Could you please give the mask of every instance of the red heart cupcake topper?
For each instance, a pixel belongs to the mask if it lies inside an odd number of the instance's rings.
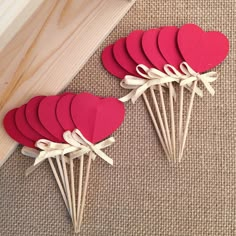
[[[67,94],[63,96],[61,96],[57,103],[56,108],[56,115],[58,120],[60,124],[64,130],[65,131],[69,130],[71,131],[75,129],[76,128],[71,116],[71,103],[75,95],[75,94],[70,93],[72,94]]]
[[[56,108],[58,100],[59,102],[60,96],[49,96],[42,99],[42,100],[39,105],[38,109],[38,113],[39,119],[41,123],[47,130],[49,132],[58,140],[61,142],[65,142],[63,138],[64,129],[62,127],[58,121],[56,113]]]
[[[121,67],[125,70],[130,74],[132,75],[139,76],[136,71],[136,69],[137,63],[135,63],[128,53],[126,47],[126,38],[121,38],[114,44],[113,49],[113,54],[115,59]]]
[[[3,122],[4,127],[9,136],[16,141],[21,144],[25,146],[31,147],[34,148],[34,142],[23,135],[18,129],[15,122],[15,116],[17,109],[18,108],[11,110],[5,115]]]
[[[24,105],[22,106],[16,110],[15,119],[16,125],[18,129],[23,135],[29,139],[34,141],[35,143],[38,140],[42,138],[42,136],[33,129],[29,124],[26,118],[25,112],[26,106],[27,105]]]
[[[124,104],[117,99],[112,97],[108,98],[104,98],[98,97],[88,93],[82,93],[75,96],[72,101],[71,106],[71,112],[72,118],[77,128],[79,129],[86,139],[93,143],[96,143],[106,138],[110,135],[120,126],[123,121],[125,112]]]
[[[211,69],[221,63],[225,59],[228,54],[229,50],[229,42],[226,36],[220,32],[215,31],[209,32],[204,31],[198,26],[194,24],[186,24],[180,28],[178,35],[178,45],[181,53],[185,61],[197,72],[204,72]]]
[[[159,48],[162,54],[166,61],[177,69],[179,68],[179,66],[183,60],[182,56],[179,50],[177,42],[177,37],[179,29],[177,27],[173,26],[167,26],[169,27],[165,27],[161,28],[160,33],[159,31],[158,42]]]
[[[166,63],[167,65],[167,62],[162,55],[159,49],[158,44],[158,36],[161,28],[156,28],[158,29],[151,29],[144,32],[142,39],[142,44],[143,50],[147,57],[156,68],[163,71],[163,68]]]
[[[123,79],[124,79],[125,75],[130,74],[120,66],[115,59],[113,53],[113,45],[109,45],[103,50],[101,58],[102,58],[102,62],[105,69],[110,73],[118,78]]]
[[[38,112],[38,107],[40,103],[45,97],[46,96],[39,96],[32,98],[26,105],[25,113],[26,117],[26,118],[31,127],[42,136],[42,137],[55,142],[58,142],[59,140],[49,133],[41,123],[39,119]]]
[[[126,47],[129,54],[134,61],[138,64],[143,64],[148,67],[151,68],[153,68],[153,64],[149,61],[144,52],[142,46],[142,39],[144,32],[143,30],[135,30],[128,35],[126,39]]]

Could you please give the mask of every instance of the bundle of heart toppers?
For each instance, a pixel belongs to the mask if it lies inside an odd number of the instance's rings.
[[[195,24],[187,24],[179,28],[172,26],[151,29],[146,31],[138,30],[133,31],[125,38],[121,38],[111,45],[105,48],[102,54],[102,62],[107,71],[122,80],[120,84],[123,88],[131,90],[127,95],[119,99],[113,97],[105,98],[86,93],[75,94],[71,93],[66,93],[56,96],[36,96],[25,104],[8,112],[3,121],[6,132],[15,140],[23,145],[22,154],[35,158],[34,165],[25,170],[27,175],[34,171],[44,161],[48,161],[73,224],[75,232],[79,232],[81,228],[90,172],[91,163],[97,156],[112,165],[114,161],[103,151],[115,142],[114,138],[109,136],[123,123],[125,113],[124,102],[131,100],[134,104],[138,97],[142,96],[165,154],[169,161],[180,161],[183,156],[195,94],[202,98],[204,87],[211,95],[215,93],[211,83],[217,79],[217,73],[208,71],[222,62],[227,56],[229,49],[229,42],[225,35],[217,31],[205,32]],[[79,177],[76,184],[75,162],[79,163]],[[201,89],[197,86],[202,83]]]
[[[186,144],[186,142],[194,99],[196,94],[203,98],[203,91],[197,86],[201,83],[206,90],[212,95],[216,94],[211,84],[218,76],[216,72],[209,72],[209,70],[221,63],[227,56],[229,49],[229,41],[225,35],[216,31],[205,32],[198,26],[194,24],[186,24],[181,27],[169,26],[158,28],[154,28],[146,31],[140,30],[133,31],[126,37],[121,38],[113,44],[106,47],[102,53],[102,60],[104,68],[113,75],[122,80],[120,84],[123,88],[131,90],[131,92],[120,100],[124,102],[130,100],[134,103],[141,96],[142,96],[165,154],[170,161],[181,161]],[[151,98],[149,100],[148,92]]]
[[[116,98],[111,97],[107,98],[98,97],[88,93],[75,94],[68,93],[57,96],[38,96],[33,98],[27,103],[18,108],[9,111],[6,115],[3,122],[6,131],[12,138],[24,146],[22,152],[24,155],[34,157],[35,161],[33,166],[26,170],[27,176],[38,167],[43,161],[48,160],[67,209],[72,220],[75,232],[79,232],[81,227],[88,185],[91,163],[96,157],[100,157],[106,162],[113,166],[113,160],[102,150],[112,145],[115,141],[113,137],[109,137],[123,122],[125,111],[123,103]],[[79,160],[79,177],[76,184],[75,179],[74,165],[76,160]],[[84,164],[87,163],[86,171],[84,171]]]

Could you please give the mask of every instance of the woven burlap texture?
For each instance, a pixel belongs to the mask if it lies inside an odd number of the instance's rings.
[[[121,88],[118,80],[106,72],[102,66],[100,58],[102,49],[119,38],[126,35],[134,29],[144,29],[169,25],[181,26],[182,24],[190,22],[198,24],[206,30],[220,30],[230,38],[231,46],[229,57],[216,70],[220,72],[220,77],[213,85],[217,93],[213,98],[205,91],[203,99],[196,97],[194,105],[185,154],[183,162],[177,165],[169,164],[165,158],[142,99],[139,99],[135,105],[130,103],[126,104],[126,116],[124,124],[114,135],[116,142],[112,147],[107,148],[106,152],[114,159],[114,168],[99,159],[93,162],[82,231],[80,235],[93,236],[152,236],[157,235],[190,236],[209,235],[213,236],[236,235],[236,136],[236,78],[236,69],[235,65],[236,57],[235,45],[236,31],[236,1],[232,0],[138,0],[134,6],[113,31],[68,87],[65,91],[76,92],[88,91],[97,95],[121,97],[128,92]],[[51,235],[73,235],[73,229],[55,181],[49,166],[46,162],[29,177],[25,177],[24,172],[32,163],[32,159],[22,156],[19,147],[0,170],[0,235],[6,236]]]

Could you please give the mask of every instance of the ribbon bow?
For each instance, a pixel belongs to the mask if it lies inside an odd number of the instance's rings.
[[[55,158],[56,156],[63,155],[63,156],[67,154],[78,150],[79,147],[73,146],[69,144],[57,143],[51,141],[46,139],[41,139],[36,142],[35,146],[41,150],[38,155],[35,159],[34,166],[35,166],[42,162],[48,158]]]
[[[182,62],[180,66],[181,71],[185,74],[186,78],[185,78],[180,82],[180,86],[184,86],[195,81],[201,81],[212,96],[216,93],[215,92],[213,88],[209,83],[215,81],[218,77],[217,72],[213,72],[213,71],[202,74],[200,74],[194,71],[187,63],[188,62]],[[196,93],[196,90],[195,91]]]
[[[167,64],[164,66],[164,70],[167,75],[173,78],[179,79],[179,83],[183,80],[189,78],[189,75],[187,74],[183,74],[178,71],[175,67],[169,64]],[[195,91],[198,96],[203,97],[203,93],[201,89],[200,88],[196,86]],[[192,91],[192,82],[188,82],[190,83],[186,83],[184,87],[190,91]],[[149,70],[151,71],[154,69],[152,68]]]
[[[141,64],[136,67],[137,74],[138,73],[142,78],[130,75],[125,76],[125,77],[121,82],[120,84],[122,88],[128,89],[132,89],[132,90],[129,94],[122,98],[120,98],[120,101],[125,102],[129,100],[131,100],[134,104],[138,98],[149,88],[156,85],[164,85],[174,81],[178,83],[179,79],[175,77],[171,77],[164,73],[154,68],[150,69],[144,65]],[[172,86],[173,96],[175,96],[174,88]]]
[[[26,147],[23,147],[22,154],[36,158],[33,166],[27,169],[26,173],[27,175],[34,171],[38,165],[39,165],[44,161],[49,158],[56,158],[59,156],[63,156],[68,164],[68,161],[67,153],[69,157],[74,159],[81,156],[85,154],[91,153],[92,160],[95,160],[96,156],[100,157],[104,160],[111,165],[113,165],[113,160],[108,156],[101,150],[107,147],[112,145],[116,140],[112,137],[109,138],[96,144],[89,142],[82,134],[77,128],[73,132],[69,131],[64,132],[63,136],[66,143],[56,143],[46,139],[41,139],[36,142],[35,146],[41,150],[38,150]]]
[[[112,137],[100,142],[101,143],[94,144],[87,140],[83,135],[77,128],[73,132],[67,131],[63,134],[64,140],[72,146],[78,146],[80,149],[70,153],[69,157],[74,159],[75,158],[91,152],[93,153],[92,158],[94,161],[96,157],[97,156],[98,156],[111,165],[113,165],[113,160],[102,151],[100,150],[112,145],[115,141],[116,140]]]

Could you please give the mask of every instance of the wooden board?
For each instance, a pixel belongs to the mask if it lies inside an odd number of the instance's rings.
[[[1,123],[0,128],[0,166],[6,161],[17,145],[5,132],[2,125],[2,120],[7,111],[22,104],[35,95],[47,95],[56,94],[66,87],[73,77],[74,77],[100,44],[107,36],[132,5],[136,1],[119,0],[40,0],[36,5],[31,3],[36,1],[24,1],[32,4],[30,9],[33,14],[31,17],[24,13],[25,9],[29,12],[29,6],[24,6],[23,10],[14,11],[19,13],[16,17],[18,22],[23,17],[24,24],[20,24],[13,20],[9,23],[7,28],[0,30],[0,39],[5,37],[4,43],[0,44],[0,119]],[[11,5],[4,6],[4,0],[0,0],[0,23],[5,9]],[[10,28],[17,24],[19,32],[14,32],[10,35],[5,35],[6,32],[10,32]],[[2,19],[9,19],[5,15]],[[16,4],[17,1],[10,0]]]
[[[30,1],[32,0],[0,0],[0,51],[5,47],[21,28],[29,19],[36,10],[43,4],[44,0]]]

